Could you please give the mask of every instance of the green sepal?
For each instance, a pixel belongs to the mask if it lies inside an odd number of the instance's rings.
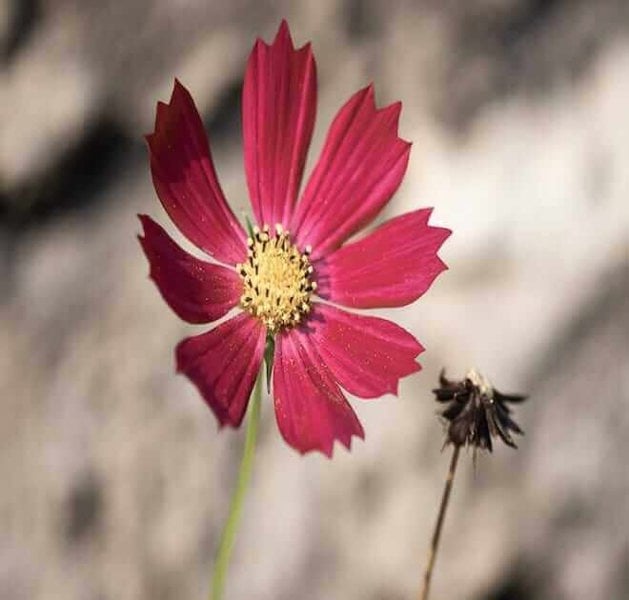
[[[245,219],[248,236],[252,239],[254,239],[254,236],[253,225],[248,215],[245,215]]]
[[[270,394],[271,380],[273,365],[274,353],[275,345],[274,338],[271,334],[267,334],[264,355],[264,360],[266,367],[266,371],[267,393]]]

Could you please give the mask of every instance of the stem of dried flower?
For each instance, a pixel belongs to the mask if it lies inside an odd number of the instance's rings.
[[[431,578],[436,558],[442,528],[452,488],[460,451],[460,445],[455,444],[445,484],[438,515],[430,546],[427,565],[424,574],[422,591],[419,597],[422,600],[428,600]]]

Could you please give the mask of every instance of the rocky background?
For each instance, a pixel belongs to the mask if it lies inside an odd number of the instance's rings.
[[[191,90],[206,120],[222,185],[238,212],[248,207],[240,151],[239,95],[246,57],[257,34],[270,41],[282,16],[288,18],[297,44],[312,40],[319,68],[320,104],[311,165],[335,110],[358,88],[374,80],[379,104],[403,99],[401,135],[414,142],[408,176],[385,216],[422,206],[436,206],[432,221],[455,230],[442,253],[450,268],[419,303],[394,315],[426,345],[422,373],[403,382],[400,397],[354,403],[368,436],[348,453],[338,447],[333,460],[295,454],[279,437],[269,401],[264,404],[259,454],[227,589],[228,600],[399,600],[416,597],[448,460],[430,391],[442,365],[455,377],[476,365],[503,391],[531,394],[517,415],[526,432],[517,453],[501,445],[492,456],[463,455],[434,581],[433,598],[505,600],[620,599],[629,597],[629,162],[629,4],[624,0],[319,1],[310,3],[262,0],[5,0],[0,7],[0,422],[0,598],[8,600],[195,600],[206,596],[211,563],[239,459],[243,432],[221,432],[189,382],[173,374],[173,344],[196,330],[174,317],[147,278],[147,265],[136,240],[138,211],[168,223],[151,187],[142,135],[152,129],[155,101],[168,99],[175,75]]]

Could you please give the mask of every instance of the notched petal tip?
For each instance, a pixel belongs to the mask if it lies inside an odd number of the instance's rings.
[[[280,23],[278,30],[274,39],[273,45],[279,44],[288,43],[291,50],[294,50],[294,46],[289,26],[287,21],[284,17]]]
[[[141,224],[144,233],[146,236],[147,231],[151,230],[156,231],[162,230],[162,227],[156,222],[147,214],[143,213],[137,213],[136,215]]]
[[[411,143],[399,137],[399,122],[402,106],[402,101],[397,101],[377,110],[384,113],[391,122],[391,126],[399,140],[403,144],[406,151],[410,152]]]
[[[363,95],[362,101],[368,106],[375,116],[382,116],[388,124],[389,122],[393,130],[399,141],[401,142],[410,150],[412,143],[399,137],[398,133],[399,129],[399,121],[403,105],[402,101],[399,100],[378,108],[376,100],[375,84],[371,81],[368,85],[357,92],[355,96]]]
[[[329,460],[333,459],[335,450],[337,443],[351,453],[353,447],[352,443],[355,437],[356,438],[364,441],[366,436],[362,424],[358,422],[359,429],[353,432],[348,438],[344,439],[338,438],[333,440],[329,448],[316,448],[309,450],[300,451],[300,454],[304,455],[311,452],[319,452]]]
[[[194,101],[190,92],[180,81],[178,78],[175,78],[171,95],[170,106],[172,107],[178,104],[190,105],[194,105]]]
[[[138,213],[137,216],[141,224],[142,228],[142,239],[145,239],[151,235],[164,237],[166,234],[165,230],[155,221],[148,215],[143,213]]]
[[[285,18],[281,20],[281,21],[274,39],[271,44],[267,44],[259,38],[257,39],[263,42],[267,48],[271,48],[283,45],[286,45],[289,52],[293,52],[298,54],[305,53],[312,55],[311,42],[307,42],[300,47],[296,47],[290,30],[290,26]]]
[[[156,103],[156,109],[154,131],[144,136],[148,143],[150,148],[154,151],[156,143],[162,141],[169,135],[178,133],[172,129],[179,125],[185,113],[198,113],[195,103],[190,93],[179,80],[175,77],[169,101],[165,102],[160,100]]]
[[[271,43],[266,42],[262,37],[257,37],[254,43],[253,53],[261,51],[260,50],[261,45],[266,49],[276,48],[284,46],[291,52],[300,51],[311,46],[310,41],[298,48],[295,47],[289,24],[285,18],[283,18]]]
[[[175,133],[173,129],[180,120],[185,111],[189,111],[191,107],[195,111],[197,110],[191,95],[182,83],[175,77],[169,101],[165,102],[160,100],[156,104],[156,109],[154,131],[144,136],[152,152],[156,150],[159,143],[167,141],[167,137]]]
[[[363,427],[359,421],[359,429],[346,439],[341,439],[335,440],[349,452],[352,452],[354,438],[360,439],[363,443],[366,437]],[[334,443],[328,455],[327,455],[329,459],[333,458],[335,444]]]
[[[159,139],[161,130],[162,132],[165,124],[168,120],[169,110],[172,103],[172,96],[169,104],[159,100],[156,104],[156,110],[154,126],[154,131],[146,135],[145,138],[149,144],[149,149],[152,150],[154,145]]]

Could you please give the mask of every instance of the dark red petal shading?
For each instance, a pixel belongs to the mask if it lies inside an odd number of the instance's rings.
[[[149,147],[151,172],[156,191],[165,209],[174,223],[191,242],[218,260],[230,264],[235,264],[244,260],[246,255],[246,235],[227,204],[217,179],[202,121],[188,91],[176,80],[169,104],[158,103],[154,133],[145,136]]]
[[[242,110],[244,154],[246,174],[251,201],[256,218],[261,227],[265,223],[272,227],[278,222],[288,227],[296,199],[311,138],[316,112],[316,67],[310,44],[295,51],[286,20],[282,21],[274,42],[270,46],[258,39],[249,58],[244,81]]]
[[[150,265],[150,275],[164,299],[177,315],[184,320],[191,323],[207,323],[221,318],[238,303],[242,292],[242,282],[235,270],[203,261],[189,254],[179,247],[161,227],[146,215],[139,215],[144,231],[144,237],[138,236]]]
[[[437,251],[450,234],[451,230],[427,225],[432,209],[421,209],[389,220],[364,238],[341,248],[314,265],[318,286],[318,293],[321,297],[350,307],[365,308],[397,307],[409,304],[426,292],[436,277],[448,268],[437,255]]]
[[[331,458],[334,441],[338,440],[349,449],[353,434],[364,439],[364,431],[358,419],[311,341],[301,329],[294,329],[276,335],[276,340],[273,375],[273,389],[276,417],[279,429],[286,442],[301,453],[317,450]]]
[[[397,325],[387,320],[375,317],[352,314],[329,305],[318,303],[308,319],[308,327],[312,329],[311,336],[321,357],[339,384],[349,392],[363,398],[375,398],[387,393],[397,394],[399,379],[422,369],[415,359],[424,349],[412,335]]]
[[[260,322],[246,313],[242,313],[206,333],[185,339],[179,343],[176,349],[177,371],[185,374],[196,386],[204,399],[216,416],[221,426],[228,425],[236,428],[240,425],[256,378],[259,372],[265,347],[266,330]]]
[[[290,227],[299,246],[311,245],[313,249],[312,259],[317,259],[336,249],[350,236],[371,221],[388,201],[399,186],[407,167],[410,145],[398,137],[397,128],[401,106],[399,102],[379,110],[375,108],[373,87],[369,86],[355,94],[341,109],[332,123],[321,155],[295,213]]]

